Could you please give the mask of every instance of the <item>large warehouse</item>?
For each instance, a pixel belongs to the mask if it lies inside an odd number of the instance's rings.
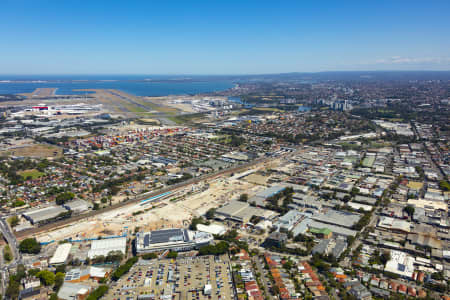
[[[54,254],[50,259],[49,262],[50,265],[57,265],[64,264],[69,256],[72,245],[71,243],[64,243],[60,245],[59,245]]]
[[[168,250],[179,251],[187,251],[210,244],[213,240],[213,236],[209,233],[196,231],[192,231],[185,229],[163,229],[165,230],[160,230],[148,232],[140,232],[136,234],[136,249],[137,253],[148,253]]]
[[[272,211],[264,209],[257,207],[250,206],[249,203],[234,200],[216,210],[216,217],[218,218],[222,217],[223,218],[227,218],[235,221],[244,223],[248,223],[252,216],[256,216],[260,217],[264,219],[273,219],[277,214]]]
[[[75,200],[66,203],[62,206],[68,210],[72,211],[75,213],[81,213],[85,211],[87,211],[92,208],[92,205],[86,201],[84,200]]]
[[[26,211],[28,212],[23,213],[23,217],[30,221],[33,225],[38,224],[44,224],[51,220],[58,218],[62,213],[66,213],[67,211],[66,209],[60,206],[50,206],[48,207],[36,210]]]
[[[121,237],[117,238],[112,238],[96,240],[92,241],[91,245],[91,249],[88,253],[88,257],[91,259],[98,256],[104,256],[106,257],[110,252],[115,251],[119,251],[125,254],[126,250],[126,242],[127,238],[125,237]]]

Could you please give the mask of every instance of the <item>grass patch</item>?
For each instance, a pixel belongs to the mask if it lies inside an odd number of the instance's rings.
[[[142,118],[144,119],[137,119],[136,122],[137,124],[148,125],[159,125],[161,124],[159,120],[155,119],[148,119]]]
[[[54,157],[60,157],[62,154],[62,149],[56,146],[45,144],[35,144],[33,145],[27,146],[19,148],[12,149],[7,151],[0,151],[0,155],[9,155],[29,157],[37,157],[41,158]]]
[[[8,244],[3,248],[3,256],[6,262],[11,262],[13,258],[13,255],[11,250]]]
[[[388,142],[375,142],[375,141],[370,143],[369,147],[374,148],[380,148],[392,146],[392,144]]]
[[[166,106],[162,104],[156,103],[150,100],[149,100],[140,103],[146,106],[151,108],[152,110],[169,115],[174,115],[180,112],[179,110],[173,107]]]
[[[251,108],[256,111],[273,112],[279,112],[283,111],[277,108],[263,107],[253,107],[255,108]]]
[[[32,170],[25,170],[19,173],[24,179],[28,179],[26,178],[30,177],[34,180],[35,179],[37,179],[45,175],[46,174],[35,169],[30,169]]]
[[[121,104],[130,112],[136,113],[143,112],[147,112],[149,111],[141,107],[131,104],[127,102]]]
[[[204,117],[204,113],[196,113],[192,114],[189,114],[173,116],[168,116],[167,118],[177,124],[183,124],[192,122],[197,119],[200,119]]]

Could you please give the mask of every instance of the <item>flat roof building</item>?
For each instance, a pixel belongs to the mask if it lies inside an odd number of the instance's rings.
[[[414,262],[415,262],[414,258],[403,252],[395,250],[391,250],[390,255],[391,259],[386,263],[385,270],[389,272],[394,273],[406,278],[412,278],[414,270]]]
[[[58,218],[59,215],[63,213],[67,212],[67,210],[61,206],[51,206],[40,209],[34,210],[33,210],[23,213],[24,218],[31,222],[33,225],[38,224],[43,224],[50,221],[50,220]]]
[[[73,201],[68,202],[64,204],[63,203],[63,207],[67,209],[76,213],[80,213],[88,210],[93,207],[91,204],[86,201],[82,200],[75,200]]]
[[[378,223],[378,227],[386,230],[404,233],[409,233],[411,230],[411,224],[407,221],[389,217],[383,216],[381,216]]]
[[[203,224],[198,224],[197,226],[197,230],[203,232],[209,233],[215,235],[222,235],[226,233],[226,229],[224,226],[216,224],[205,225]]]
[[[260,208],[256,207],[251,207],[248,203],[234,200],[229,203],[221,207],[216,210],[216,215],[236,221],[244,223],[248,223],[252,216],[258,216],[264,219],[270,219],[276,215],[274,212]]]
[[[278,230],[287,232],[292,230],[297,223],[299,222],[303,215],[303,214],[298,211],[294,210],[290,210],[290,211],[278,219],[278,220],[274,225]]]
[[[169,250],[176,251],[188,251],[193,249],[197,249],[203,246],[208,245],[214,240],[213,236],[209,233],[197,231],[192,231],[185,229],[163,229],[165,230],[160,230],[148,232],[140,232],[136,234],[136,251],[140,254]]]
[[[126,244],[127,238],[125,237],[120,237],[118,238],[113,238],[96,240],[92,241],[91,246],[91,248],[88,253],[88,257],[91,259],[96,257],[99,256],[107,256],[110,252],[115,251],[119,251],[123,253],[124,255],[126,252]]]
[[[58,299],[67,300],[81,299],[85,299],[91,290],[92,288],[89,286],[76,283],[64,282],[64,283],[61,287],[57,295]]]
[[[418,208],[422,208],[428,211],[440,210],[444,211],[448,211],[448,206],[446,202],[444,201],[439,201],[424,199],[408,199],[408,205],[411,205]]]
[[[360,220],[361,216],[360,214],[343,211],[338,211],[333,209],[329,209],[326,213],[317,214],[312,216],[312,219],[319,222],[336,225],[348,228],[351,228]]]
[[[50,265],[57,265],[64,264],[66,261],[70,253],[71,247],[72,249],[72,244],[70,243],[66,243],[59,245],[54,254],[50,259],[49,262]]]

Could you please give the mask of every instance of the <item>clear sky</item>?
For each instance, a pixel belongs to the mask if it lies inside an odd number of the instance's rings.
[[[252,1],[240,0],[178,1],[56,0],[52,1],[30,0],[0,0],[0,73],[5,74],[242,74],[325,71],[332,70],[450,70],[450,0],[411,1],[389,0],[351,1],[347,0],[335,1]]]

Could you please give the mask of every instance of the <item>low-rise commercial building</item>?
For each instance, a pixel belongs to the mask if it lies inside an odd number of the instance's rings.
[[[63,217],[63,214],[68,212],[66,209],[60,206],[50,206],[41,209],[33,210],[23,213],[23,217],[29,221],[34,225],[39,225],[47,223],[53,221],[51,220],[56,220],[61,217]]]
[[[49,262],[50,265],[57,265],[64,264],[69,256],[72,245],[71,243],[65,243],[60,245],[59,245],[54,254],[50,259]]]
[[[169,250],[176,251],[188,251],[193,249],[197,249],[203,246],[209,245],[214,239],[211,233],[196,231],[192,231],[185,229],[163,229],[165,230],[160,230],[148,232],[140,232],[136,234],[136,251],[140,254]]]
[[[118,238],[113,238],[96,240],[92,241],[91,246],[91,248],[88,253],[88,257],[91,259],[96,257],[99,256],[104,256],[106,257],[110,252],[114,252],[119,251],[124,254],[126,253],[126,242],[127,238],[125,237],[120,237]]]

